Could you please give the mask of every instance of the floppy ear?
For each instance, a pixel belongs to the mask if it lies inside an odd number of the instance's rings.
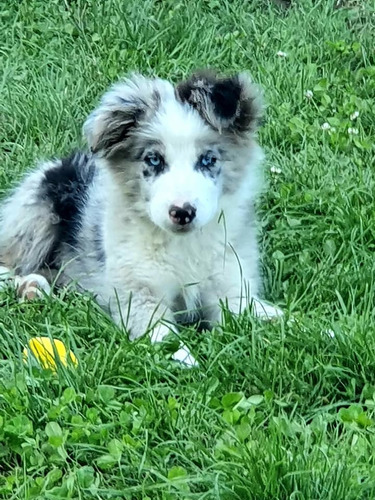
[[[138,124],[148,111],[156,107],[158,100],[158,93],[155,84],[156,80],[150,80],[138,75],[133,75],[132,77],[121,82],[113,86],[103,97],[98,107],[90,114],[85,123],[83,129],[87,139],[89,147],[93,153],[97,153],[107,157],[127,148],[127,141]]]
[[[218,78],[215,73],[206,71],[196,73],[188,80],[179,84],[176,90],[180,100],[189,104],[196,109],[205,120],[214,128],[219,131],[227,131],[239,135],[254,132],[258,125],[262,114],[262,100],[259,89],[252,84],[249,74],[241,73],[232,77],[224,78]]]

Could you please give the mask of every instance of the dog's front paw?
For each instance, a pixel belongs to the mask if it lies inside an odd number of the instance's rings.
[[[15,276],[15,285],[17,290],[17,294],[20,302],[28,301],[33,300],[37,298],[42,298],[46,294],[50,294],[51,288],[47,280],[42,276],[38,274],[30,274],[26,276]]]
[[[182,345],[172,356],[171,358],[186,367],[193,367],[199,365],[195,359],[192,355],[189,350],[186,346]],[[158,343],[163,341],[167,336],[176,332],[172,326],[167,326],[162,324],[158,324],[152,331],[150,337],[152,343]]]
[[[283,311],[275,306],[268,304],[258,299],[254,299],[252,304],[253,310],[254,315],[260,319],[270,321],[280,319],[283,315]]]
[[[164,324],[157,324],[152,330],[150,334],[150,338],[152,343],[157,343],[162,342],[165,338],[166,337],[172,333],[176,333],[172,326],[167,326]]]
[[[178,349],[172,356],[172,359],[181,363],[186,367],[190,368],[198,366],[198,363],[190,352],[188,348],[184,345]]]

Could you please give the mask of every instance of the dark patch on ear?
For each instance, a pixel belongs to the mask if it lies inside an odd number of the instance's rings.
[[[115,145],[124,141],[129,137],[130,131],[136,127],[138,121],[144,112],[141,108],[132,108],[134,109],[122,110],[115,110],[109,112],[103,121],[101,129],[91,150],[94,154],[102,150],[105,152],[109,152]]]
[[[213,86],[217,80],[216,73],[210,70],[200,70],[192,75],[189,79],[183,82],[179,83],[176,89],[177,97],[183,102],[187,102],[194,107],[198,109],[198,104],[194,98],[194,93],[197,89],[202,94],[208,95],[211,91]]]
[[[239,111],[235,119],[233,126],[237,131],[243,133],[250,130],[253,131],[260,125],[260,121],[262,117],[261,109],[260,105],[257,101],[256,97],[248,96],[243,96],[240,101]]]
[[[211,99],[214,105],[215,111],[216,114],[225,119],[233,118],[236,114],[241,93],[241,88],[237,79],[234,78],[230,79],[221,80],[214,84],[211,94]]]
[[[195,74],[188,80],[179,84],[176,89],[177,96],[182,102],[186,102],[199,112],[202,117],[214,128],[219,131],[224,130],[234,133],[241,134],[254,131],[261,115],[261,107],[258,96],[247,75],[242,74],[227,78],[218,78],[214,72],[210,71],[202,71]]]

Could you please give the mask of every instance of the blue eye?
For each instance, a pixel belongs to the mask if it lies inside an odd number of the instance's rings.
[[[201,167],[205,168],[209,168],[213,166],[216,163],[217,159],[213,154],[212,152],[207,152],[207,153],[201,156],[199,162]]]
[[[157,153],[150,153],[145,157],[145,161],[148,165],[157,169],[159,169],[163,167],[164,165],[164,161],[162,157],[162,156]]]
[[[161,159],[160,158],[156,156],[153,156],[149,158],[149,161],[152,166],[156,166],[160,165],[161,161]]]

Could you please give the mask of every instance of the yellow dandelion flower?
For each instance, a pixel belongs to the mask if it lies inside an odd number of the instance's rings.
[[[68,366],[69,359],[74,366],[78,366],[78,360],[72,351],[67,350],[63,342],[57,339],[51,339],[48,337],[35,337],[28,342],[28,346],[23,351],[24,362],[26,362],[30,354],[30,352],[43,368],[53,370],[51,371],[56,371],[57,367],[56,357],[64,366]]]

